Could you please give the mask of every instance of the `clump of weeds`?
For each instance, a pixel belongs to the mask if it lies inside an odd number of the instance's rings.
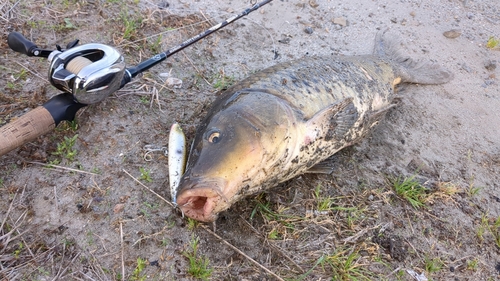
[[[416,209],[426,206],[425,203],[429,195],[428,191],[429,190],[416,180],[414,176],[409,177],[405,178],[400,177],[394,178],[389,179],[390,182],[395,191],[398,196],[407,201]]]
[[[372,280],[371,274],[364,266],[364,264],[360,263],[361,256],[357,250],[346,248],[337,248],[333,254],[327,256],[321,263],[323,267],[328,266],[332,269],[332,280]]]
[[[493,239],[495,244],[496,244],[497,248],[500,248],[500,216],[495,219],[496,218],[490,218],[487,214],[483,214],[481,218],[481,222],[476,234],[479,239],[481,243],[485,240],[484,235],[486,234],[490,234]]]
[[[318,213],[321,214],[330,211],[334,203],[332,198],[331,197],[327,197],[321,196],[321,185],[317,185],[314,191],[314,196],[316,200],[317,204],[316,208]]]
[[[133,272],[131,278],[130,276],[130,280],[137,281],[142,281],[147,280],[147,276],[141,276],[142,271],[144,270],[148,263],[148,261],[139,257],[137,260],[137,265]]]
[[[476,257],[475,259],[467,261],[467,269],[473,271],[477,271],[478,267],[478,260]]]
[[[64,137],[63,141],[57,144],[57,148],[55,152],[52,153],[52,155],[60,156],[64,159],[66,159],[71,162],[73,162],[74,161],[77,154],[77,150],[73,148],[75,147],[74,146],[78,137],[78,134],[76,134],[72,137],[70,137],[64,136]],[[52,164],[56,164],[60,163],[60,160],[55,160],[50,163]]]
[[[187,220],[187,228],[192,231],[193,230],[199,225],[199,222],[198,221],[188,217]]]
[[[194,277],[200,279],[204,280],[208,280],[212,273],[213,269],[209,267],[209,262],[210,262],[208,258],[204,256],[199,256],[197,252],[199,244],[199,238],[193,235],[190,242],[189,250],[183,252],[183,255],[189,260],[189,264],[188,273]]]
[[[490,36],[487,42],[486,47],[490,49],[498,49],[499,47],[500,40],[494,37],[495,36]]]
[[[425,257],[424,262],[424,267],[426,272],[430,274],[440,271],[444,266],[444,262],[438,257],[439,258],[434,258],[432,259],[428,257]]]
[[[139,168],[140,172],[140,179],[143,180],[147,182],[151,182],[153,181],[150,174],[150,171],[145,169],[146,168],[141,167]]]
[[[235,78],[232,76],[227,76],[224,71],[225,70],[220,70],[219,73],[214,76],[213,81],[213,87],[218,90],[222,91],[225,90],[231,86],[235,82]]]

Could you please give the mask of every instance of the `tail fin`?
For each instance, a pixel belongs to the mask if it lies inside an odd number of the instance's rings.
[[[398,40],[393,37],[386,34],[387,30],[377,34],[374,51],[374,55],[391,60],[395,64],[396,70],[396,74],[401,77],[402,81],[408,83],[431,84],[442,84],[450,81],[454,78],[451,72],[439,65],[430,61],[424,60],[414,60],[400,53],[398,47]]]

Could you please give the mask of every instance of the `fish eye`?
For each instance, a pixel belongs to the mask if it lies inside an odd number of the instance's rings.
[[[221,134],[219,130],[215,129],[211,129],[211,130],[207,132],[207,139],[210,143],[214,143],[214,144],[219,142],[221,137]]]

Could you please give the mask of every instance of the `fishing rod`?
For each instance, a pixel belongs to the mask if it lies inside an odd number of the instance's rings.
[[[50,65],[48,78],[51,84],[64,92],[53,97],[45,103],[0,128],[0,156],[54,129],[61,121],[66,120],[70,121],[74,119],[77,111],[81,108],[101,101],[113,93],[122,88],[136,76],[163,61],[172,55],[204,38],[216,31],[247,15],[272,1],[273,0],[264,0],[225,20],[215,25],[201,33],[164,52],[157,54],[135,66],[126,68],[123,56],[114,48],[105,44],[91,43],[78,46],[78,40],[69,43],[64,50],[57,44],[55,50],[42,49],[18,32],[11,32],[8,36],[8,46],[15,51],[30,56],[49,58]]]

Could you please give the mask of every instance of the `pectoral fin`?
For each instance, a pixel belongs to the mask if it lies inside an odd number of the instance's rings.
[[[323,137],[325,141],[329,141],[333,139],[341,140],[350,129],[351,129],[359,117],[358,112],[354,104],[352,98],[348,98],[326,108],[314,115],[306,124],[307,135],[310,140],[313,140],[319,137]]]

